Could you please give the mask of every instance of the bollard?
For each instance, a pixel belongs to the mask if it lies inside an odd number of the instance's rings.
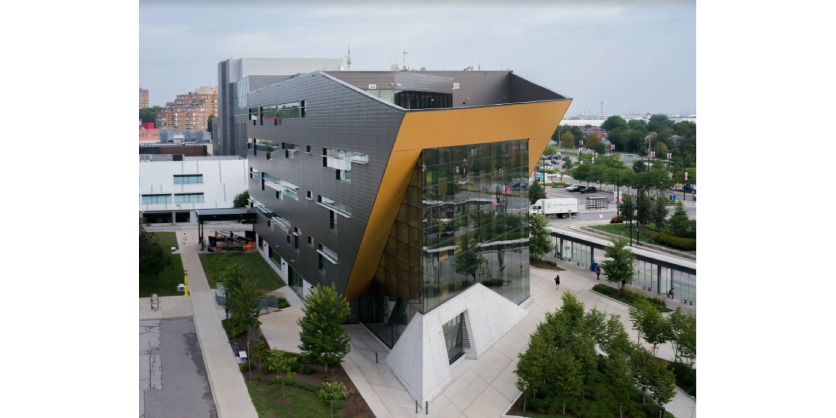
[[[377,365],[378,362],[378,354],[379,353],[375,352],[375,361]]]
[[[428,401],[425,401],[425,415],[428,415]]]
[[[417,399],[415,402],[415,412],[417,415],[419,406]]]

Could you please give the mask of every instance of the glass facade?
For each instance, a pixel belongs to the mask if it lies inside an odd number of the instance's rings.
[[[512,180],[528,177],[528,140],[512,140],[498,143],[424,149],[414,170],[368,294],[360,300],[360,319],[388,345],[393,346],[415,312],[427,313],[477,282],[481,282],[514,303],[520,303],[530,296],[528,253],[528,198],[526,192],[512,190]]]
[[[452,108],[452,93],[442,93],[415,91],[401,91],[394,94],[394,103],[406,109],[446,108]]]

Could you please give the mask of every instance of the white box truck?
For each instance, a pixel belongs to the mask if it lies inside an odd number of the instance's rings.
[[[579,213],[579,201],[575,198],[553,198],[551,199],[540,199],[530,206],[529,214],[539,213],[545,216],[553,215],[561,218],[569,215],[573,215]]]

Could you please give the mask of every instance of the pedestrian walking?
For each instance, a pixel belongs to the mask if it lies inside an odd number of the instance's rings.
[[[597,276],[596,280],[600,280],[600,275],[601,271],[600,270],[600,266],[596,268],[596,276]]]
[[[560,283],[560,276],[558,275],[556,275],[555,280],[554,278],[556,285],[556,287],[558,287]]]

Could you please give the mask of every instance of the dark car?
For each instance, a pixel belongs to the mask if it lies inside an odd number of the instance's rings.
[[[586,190],[589,188],[586,186],[578,186],[577,191],[580,193],[586,193]]]
[[[578,184],[570,186],[564,189],[569,192],[574,192],[578,191],[585,186],[577,185]]]
[[[596,187],[592,186],[588,186],[590,187],[587,187],[583,190],[581,190],[581,193],[596,193],[597,191]]]
[[[683,191],[686,192],[696,193],[696,185],[686,184],[683,186]]]

